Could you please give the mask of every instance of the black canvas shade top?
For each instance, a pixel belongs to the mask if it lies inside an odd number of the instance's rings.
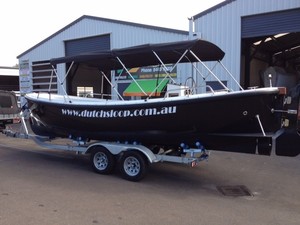
[[[221,61],[225,54],[219,47],[210,42],[199,39],[190,40],[155,44],[149,44],[141,45],[125,48],[102,51],[90,52],[83,53],[78,55],[50,59],[50,63],[53,65],[64,63],[69,63],[73,62],[76,64],[85,64],[92,67],[96,67],[102,70],[111,70],[122,69],[123,67],[117,58],[119,58],[126,67],[130,68],[162,64],[155,55],[154,52],[156,53],[164,64],[170,64],[178,62],[186,50],[191,50],[201,61]],[[190,62],[198,62],[198,58],[197,60],[190,51],[188,51],[180,61],[181,63]]]

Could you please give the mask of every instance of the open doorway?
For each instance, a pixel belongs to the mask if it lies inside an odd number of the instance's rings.
[[[241,82],[244,87],[267,86],[285,86],[289,90],[290,90],[299,84],[300,78],[300,32],[293,32],[291,33],[279,33],[277,34],[264,36],[247,38],[242,39],[242,50],[241,73]]]
[[[274,11],[267,13],[257,14],[241,17],[241,55],[241,83],[245,88],[259,86],[288,86],[289,89],[299,83],[300,47],[300,26],[299,22],[300,18],[300,8],[278,11]],[[272,77],[269,77],[270,73]]]
[[[88,66],[84,64],[76,64],[78,65],[73,65],[71,69],[67,78],[67,91],[69,95],[80,96],[85,95],[89,97],[100,98],[108,99],[111,98],[111,87],[108,81],[104,77],[102,73],[96,68]],[[104,74],[110,80],[110,71]]]

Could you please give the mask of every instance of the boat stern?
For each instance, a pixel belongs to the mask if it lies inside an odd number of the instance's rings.
[[[297,94],[288,98],[285,111],[285,115],[283,121],[283,127],[278,133],[278,135],[275,140],[275,145],[276,155],[285,156],[296,156],[300,154],[300,96],[299,98],[300,92],[300,85],[298,88]]]

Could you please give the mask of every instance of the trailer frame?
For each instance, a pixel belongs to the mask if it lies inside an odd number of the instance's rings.
[[[59,150],[76,152],[78,154],[91,155],[90,160],[91,165],[95,172],[102,174],[109,174],[113,173],[116,166],[118,166],[122,177],[127,180],[132,181],[138,181],[144,178],[148,170],[150,164],[154,163],[163,162],[177,163],[190,165],[191,167],[195,167],[200,161],[208,160],[209,152],[203,148],[200,143],[198,143],[199,149],[190,149],[182,143],[180,147],[180,154],[174,154],[174,150],[170,149],[166,151],[160,148],[156,154],[148,147],[138,143],[125,143],[101,141],[89,141],[77,139],[75,140],[56,137],[54,138],[46,136],[41,136],[29,133],[23,111],[20,113],[21,121],[21,130],[16,132],[8,129],[2,131],[6,136],[25,139],[31,139],[38,145],[45,148]],[[54,143],[54,140],[58,140],[62,140],[61,144]]]

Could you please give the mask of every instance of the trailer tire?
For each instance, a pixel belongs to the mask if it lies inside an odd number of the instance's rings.
[[[96,173],[103,174],[111,174],[113,171],[115,167],[116,160],[114,155],[105,148],[103,147],[98,146],[94,148],[91,155],[91,164],[93,169]]]
[[[127,180],[132,181],[139,181],[144,178],[148,170],[149,163],[143,153],[142,153],[138,151],[130,150],[124,152],[120,159],[120,172],[122,177]]]

